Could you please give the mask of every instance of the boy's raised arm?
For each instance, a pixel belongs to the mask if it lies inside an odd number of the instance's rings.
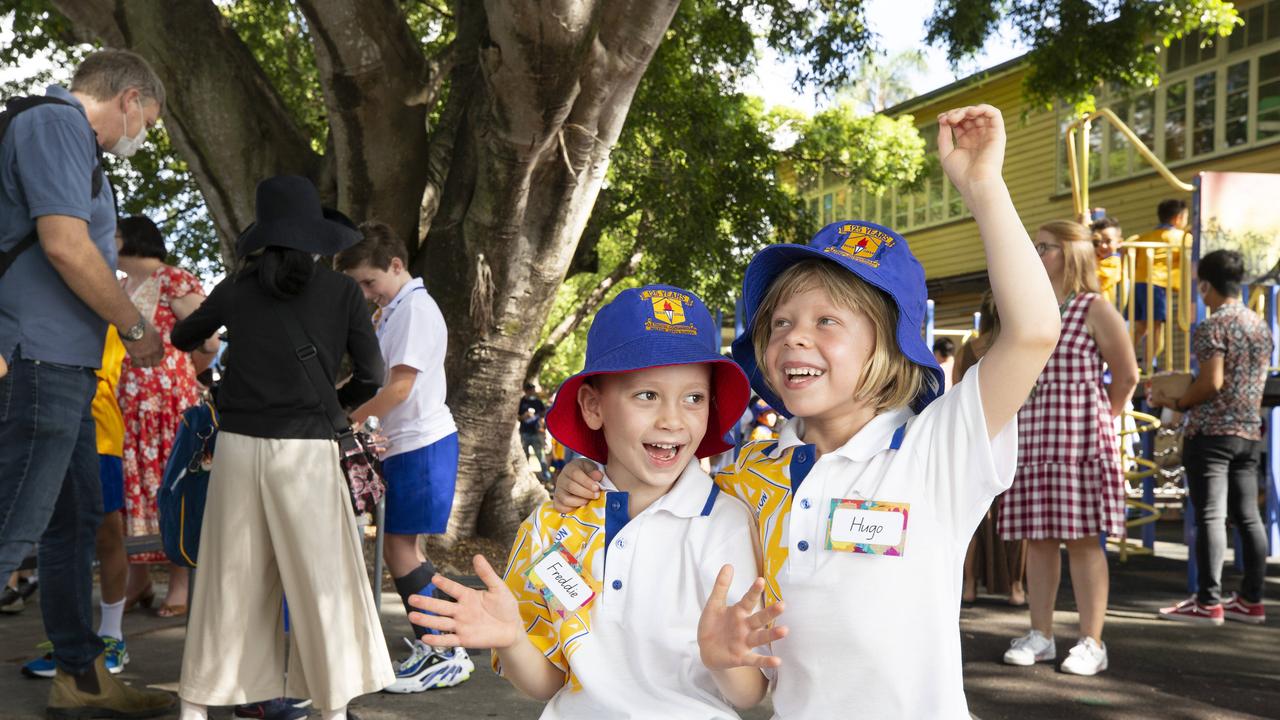
[[[421,639],[431,645],[453,647],[491,648],[500,655],[503,674],[523,693],[538,700],[547,701],[563,687],[566,675],[534,646],[524,631],[524,623],[515,596],[482,555],[475,555],[473,564],[477,574],[487,588],[482,591],[474,590],[438,574],[431,579],[437,588],[455,599],[451,601],[417,595],[411,596],[410,605],[434,614],[410,613],[411,623],[439,631],[439,635],[425,636]]]
[[[1060,335],[1060,317],[1053,288],[1014,206],[1002,176],[1006,137],[1003,120],[999,110],[987,104],[951,110],[939,116],[938,152],[946,174],[960,192],[977,223],[984,245],[991,287],[1001,317],[1001,332],[982,362],[980,372],[981,394],[989,436],[993,436],[1017,414],[1053,351]]]

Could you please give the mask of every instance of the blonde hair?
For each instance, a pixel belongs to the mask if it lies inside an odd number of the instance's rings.
[[[1061,243],[1064,262],[1063,279],[1063,289],[1068,293],[1101,292],[1097,276],[1097,260],[1092,245],[1092,232],[1086,225],[1070,220],[1057,220],[1042,225],[1039,230],[1050,234]]]
[[[771,336],[773,315],[779,305],[794,296],[814,288],[822,289],[838,306],[867,316],[875,330],[875,345],[854,392],[854,399],[870,404],[877,412],[910,404],[925,385],[933,380],[924,368],[908,359],[900,350],[897,343],[898,309],[887,295],[829,261],[818,259],[808,259],[789,267],[772,282],[752,321],[752,340],[757,363],[767,384],[766,352]]]

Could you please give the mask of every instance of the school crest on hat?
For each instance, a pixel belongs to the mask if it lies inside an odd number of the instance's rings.
[[[824,252],[840,255],[876,268],[880,266],[880,257],[885,250],[895,245],[895,239],[890,235],[873,227],[856,223],[845,223],[840,226],[837,232],[837,238],[842,242],[826,247]]]
[[[652,318],[646,319],[645,330],[667,332],[679,334],[697,335],[698,331],[695,325],[687,321],[685,307],[693,301],[691,297],[678,292],[661,289],[644,289],[640,295],[652,305]]]

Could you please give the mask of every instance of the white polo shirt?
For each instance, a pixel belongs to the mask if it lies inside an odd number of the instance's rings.
[[[414,384],[407,398],[381,418],[384,433],[390,444],[387,457],[425,447],[455,432],[456,426],[446,403],[446,384],[444,361],[447,348],[447,330],[443,316],[435,302],[426,291],[422,279],[414,278],[404,285],[389,304],[377,312],[375,328],[387,370],[399,365],[411,367],[418,371]]]
[[[916,416],[907,407],[878,415],[840,448],[814,460],[814,446],[802,443],[803,420],[786,424],[776,444],[759,442],[744,449],[732,474],[723,473],[716,480],[758,510],[766,576],[771,590],[787,602],[779,623],[789,627],[789,636],[773,644],[773,653],[782,659],[773,696],[776,718],[914,718],[969,720],[962,682],[959,613],[962,563],[971,535],[995,496],[1012,484],[1016,464],[1017,428],[1012,419],[993,440],[988,440],[976,365],[965,378]],[[867,542],[872,536],[887,542]]]
[[[566,674],[566,685],[547,704],[541,718],[649,718],[702,720],[739,717],[720,694],[708,669],[701,663],[697,640],[697,623],[721,566],[730,563],[735,569],[729,600],[738,601],[758,574],[752,515],[742,503],[724,493],[692,462],[669,492],[628,521],[627,493],[617,491],[606,477],[601,497],[567,515],[555,512],[548,501],[522,524],[503,576],[517,598],[531,641]],[[561,617],[525,577],[526,570],[557,541],[580,561],[584,578],[597,594],[588,606]]]

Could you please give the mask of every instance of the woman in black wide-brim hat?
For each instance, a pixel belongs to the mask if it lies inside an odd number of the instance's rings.
[[[282,598],[287,597],[292,633],[285,695],[312,699],[325,718],[343,718],[350,699],[391,685],[395,677],[367,584],[358,530],[339,462],[334,432],[290,340],[285,323],[300,323],[330,381],[336,377],[344,351],[352,355],[354,376],[339,393],[343,407],[355,406],[374,396],[385,368],[358,284],[314,258],[330,256],[360,241],[360,234],[346,217],[322,209],[316,188],[303,177],[281,176],[262,181],[256,191],[256,221],[237,241],[241,268],[220,283],[200,308],[173,329],[171,340],[176,347],[188,350],[225,325],[228,333],[227,367],[218,398],[220,430],[214,455],[179,693],[185,718],[205,718],[205,706],[249,703],[279,697],[285,668]]]

